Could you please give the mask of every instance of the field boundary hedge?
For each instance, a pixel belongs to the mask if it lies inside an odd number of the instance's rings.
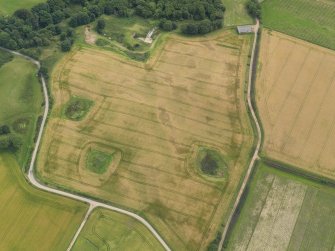
[[[335,188],[335,181],[330,178],[311,172],[304,170],[303,169],[293,165],[282,162],[283,161],[276,160],[266,156],[262,156],[262,162],[269,166],[277,169],[283,171],[283,172],[292,174],[315,182]]]

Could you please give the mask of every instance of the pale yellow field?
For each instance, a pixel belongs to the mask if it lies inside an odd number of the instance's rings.
[[[0,185],[1,183],[0,198],[1,202],[0,209],[0,250],[9,251],[19,250],[60,251],[66,250],[70,243],[85,215],[87,208],[85,204],[54,195],[34,188],[24,179],[24,175],[14,157],[10,154],[0,153]]]
[[[264,30],[261,43],[260,60],[260,69],[256,86],[257,92],[257,103],[265,132],[264,153],[270,157],[331,178],[335,178],[335,115],[334,111],[335,99],[335,52],[274,32]]]
[[[227,31],[202,40],[194,39],[170,38],[157,58],[145,65],[121,59],[110,52],[88,48],[83,48],[73,53],[61,62],[53,77],[53,93],[55,97],[55,106],[47,128],[38,164],[39,172],[44,179],[102,198],[120,206],[130,208],[147,218],[174,250],[204,250],[210,241],[214,239],[219,226],[227,216],[247,164],[252,141],[252,131],[249,125],[244,99],[244,88],[246,68],[250,48],[251,36],[238,36],[233,32]],[[220,180],[215,180],[203,177],[195,168],[192,150],[199,145],[215,148],[222,153],[228,166],[229,177]],[[116,169],[108,177],[88,176],[84,166],[85,150],[91,145],[99,145],[105,149],[119,150],[123,155]],[[62,108],[72,94],[95,101],[95,104],[85,119],[79,122],[67,120],[62,117]]]

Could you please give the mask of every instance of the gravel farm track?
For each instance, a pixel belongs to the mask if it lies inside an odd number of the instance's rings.
[[[143,218],[132,212],[116,207],[94,200],[89,198],[53,188],[47,186],[38,181],[34,175],[34,168],[36,159],[45,127],[49,111],[49,97],[45,79],[42,75],[41,80],[45,103],[43,117],[34,149],[29,167],[28,176],[29,181],[34,187],[48,192],[83,202],[88,204],[89,208],[82,222],[68,247],[67,251],[70,251],[75,243],[89,216],[95,208],[99,207],[118,212],[129,216],[139,221],[147,227],[167,251],[171,250],[167,244],[154,228]],[[257,19],[254,29],[255,34],[250,61],[247,97],[247,103],[257,130],[257,144],[253,155],[249,164],[248,169],[238,194],[231,213],[225,225],[225,228],[223,232],[219,246],[218,251],[222,250],[223,245],[234,214],[238,206],[251,174],[252,170],[257,159],[261,144],[261,129],[252,102],[252,75],[255,53],[259,23]],[[40,67],[40,62],[20,53],[0,47],[0,49],[7,51],[13,54],[24,58],[30,61],[37,66],[38,70]]]
[[[34,168],[36,159],[41,141],[49,111],[50,103],[45,79],[42,75],[41,78],[42,86],[45,102],[43,117],[38,134],[36,142],[29,167],[28,175],[28,179],[31,184],[35,187],[42,190],[55,194],[66,197],[89,204],[89,208],[83,220],[71,242],[67,250],[70,251],[79,235],[93,209],[99,207],[107,209],[121,213],[129,216],[139,221],[147,227],[151,232],[158,240],[167,251],[171,251],[168,245],[152,226],[143,218],[132,212],[119,208],[103,203],[96,201],[86,197],[70,193],[53,188],[47,186],[38,181],[34,175]],[[7,51],[13,54],[24,58],[30,61],[37,66],[38,69],[40,69],[40,62],[30,57],[24,55],[20,53],[13,51],[0,47],[0,49]]]
[[[259,152],[261,147],[262,137],[262,133],[260,125],[252,101],[252,82],[253,66],[255,62],[254,57],[255,59],[255,51],[258,37],[259,21],[260,20],[256,19],[256,23],[254,27],[254,40],[251,54],[249,71],[248,78],[247,99],[248,107],[251,113],[254,123],[256,127],[257,133],[256,135],[257,141],[256,147],[248,167],[247,172],[244,178],[243,182],[239,191],[237,197],[230,215],[225,225],[218,248],[218,251],[222,251],[224,242],[227,236],[227,233],[230,228],[231,223],[234,215],[237,209],[248,182],[254,166],[256,161],[259,157]]]

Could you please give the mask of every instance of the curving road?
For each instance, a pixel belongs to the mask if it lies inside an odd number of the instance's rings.
[[[87,221],[90,214],[95,208],[100,207],[124,214],[136,219],[146,226],[162,245],[166,251],[172,251],[167,244],[152,226],[143,218],[132,212],[119,208],[82,196],[49,187],[39,182],[34,175],[34,168],[37,155],[39,149],[47,118],[49,110],[49,98],[45,80],[43,76],[41,76],[45,104],[43,117],[38,136],[31,160],[28,173],[28,178],[32,185],[42,190],[59,195],[87,203],[89,204],[89,208],[81,224],[71,242],[67,250],[67,251],[71,250],[81,231]],[[252,78],[252,72],[254,61],[255,51],[258,34],[259,22],[257,19],[254,28],[254,34],[255,32],[250,62],[247,98],[247,103],[257,130],[257,144],[252,158],[249,164],[246,175],[244,179],[238,194],[231,213],[226,224],[219,244],[218,251],[222,250],[224,242],[234,214],[240,202],[243,193],[245,189],[255,163],[259,157],[258,154],[260,149],[262,136],[260,124],[258,120],[251,100]],[[40,62],[33,59],[20,53],[0,47],[2,49],[12,53],[13,54],[24,58],[30,61],[40,68]]]
[[[218,251],[222,251],[224,241],[225,241],[227,233],[229,229],[232,219],[239,204],[242,196],[244,192],[254,166],[256,161],[260,157],[258,156],[260,149],[261,145],[262,135],[260,124],[256,115],[255,109],[252,104],[252,96],[251,92],[252,88],[252,74],[254,62],[256,43],[257,43],[259,24],[259,22],[256,18],[256,23],[254,26],[254,33],[255,33],[252,50],[250,62],[248,82],[247,103],[257,130],[257,144],[253,155],[248,167],[247,172],[240,189],[230,215],[227,221],[223,232],[221,238],[218,249]]]
[[[42,85],[45,102],[43,117],[38,136],[32,156],[31,161],[29,166],[28,177],[29,180],[32,185],[42,190],[59,195],[66,197],[89,204],[89,208],[86,214],[84,219],[72,240],[67,250],[67,251],[71,250],[81,231],[87,221],[90,214],[95,208],[99,207],[118,212],[129,216],[139,221],[147,227],[154,236],[155,236],[165,249],[167,251],[172,251],[167,244],[158,233],[145,219],[138,215],[132,212],[116,207],[82,196],[74,194],[53,188],[47,186],[39,182],[34,175],[34,168],[37,155],[46,123],[47,118],[49,110],[49,98],[45,80],[43,76],[41,76]],[[39,70],[40,68],[40,62],[22,54],[17,52],[13,51],[0,47],[0,49],[4,50],[13,54],[24,58],[30,61],[36,65]]]

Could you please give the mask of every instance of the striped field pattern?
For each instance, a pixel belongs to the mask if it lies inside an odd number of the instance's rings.
[[[334,108],[335,102],[334,98],[335,92],[335,52],[274,32],[263,31],[260,59],[260,69],[256,86],[258,107],[265,132],[264,149],[265,154],[271,157],[331,178],[335,178],[335,117]]]
[[[298,180],[296,176],[286,174],[263,165],[260,165],[257,169],[254,179],[251,183],[250,190],[228,243],[228,250],[333,250],[335,246],[335,238],[334,234],[335,228],[335,190],[319,184],[300,179]]]
[[[262,4],[262,21],[265,27],[282,32],[289,35],[335,50],[335,19],[334,15],[335,11],[335,1],[331,0],[264,0]]]
[[[243,94],[251,36],[238,37],[234,32],[228,30],[213,37],[202,39],[187,39],[175,37],[169,39],[159,55],[145,65],[122,59],[109,52],[85,47],[71,54],[60,64],[53,76],[54,85],[55,107],[48,125],[38,164],[39,173],[47,180],[72,188],[134,210],[148,219],[174,250],[189,250],[204,249],[215,236],[218,229],[228,212],[246,165],[252,141],[252,131],[249,126]],[[121,161],[109,177],[100,177],[89,176],[85,170],[85,148],[96,144],[105,149],[116,149],[122,153]],[[221,152],[228,166],[228,177],[213,180],[200,175],[194,164],[194,150],[199,145],[214,148]],[[69,99],[72,94],[95,101],[94,106],[84,120],[79,122],[67,120],[62,115],[63,106]]]

